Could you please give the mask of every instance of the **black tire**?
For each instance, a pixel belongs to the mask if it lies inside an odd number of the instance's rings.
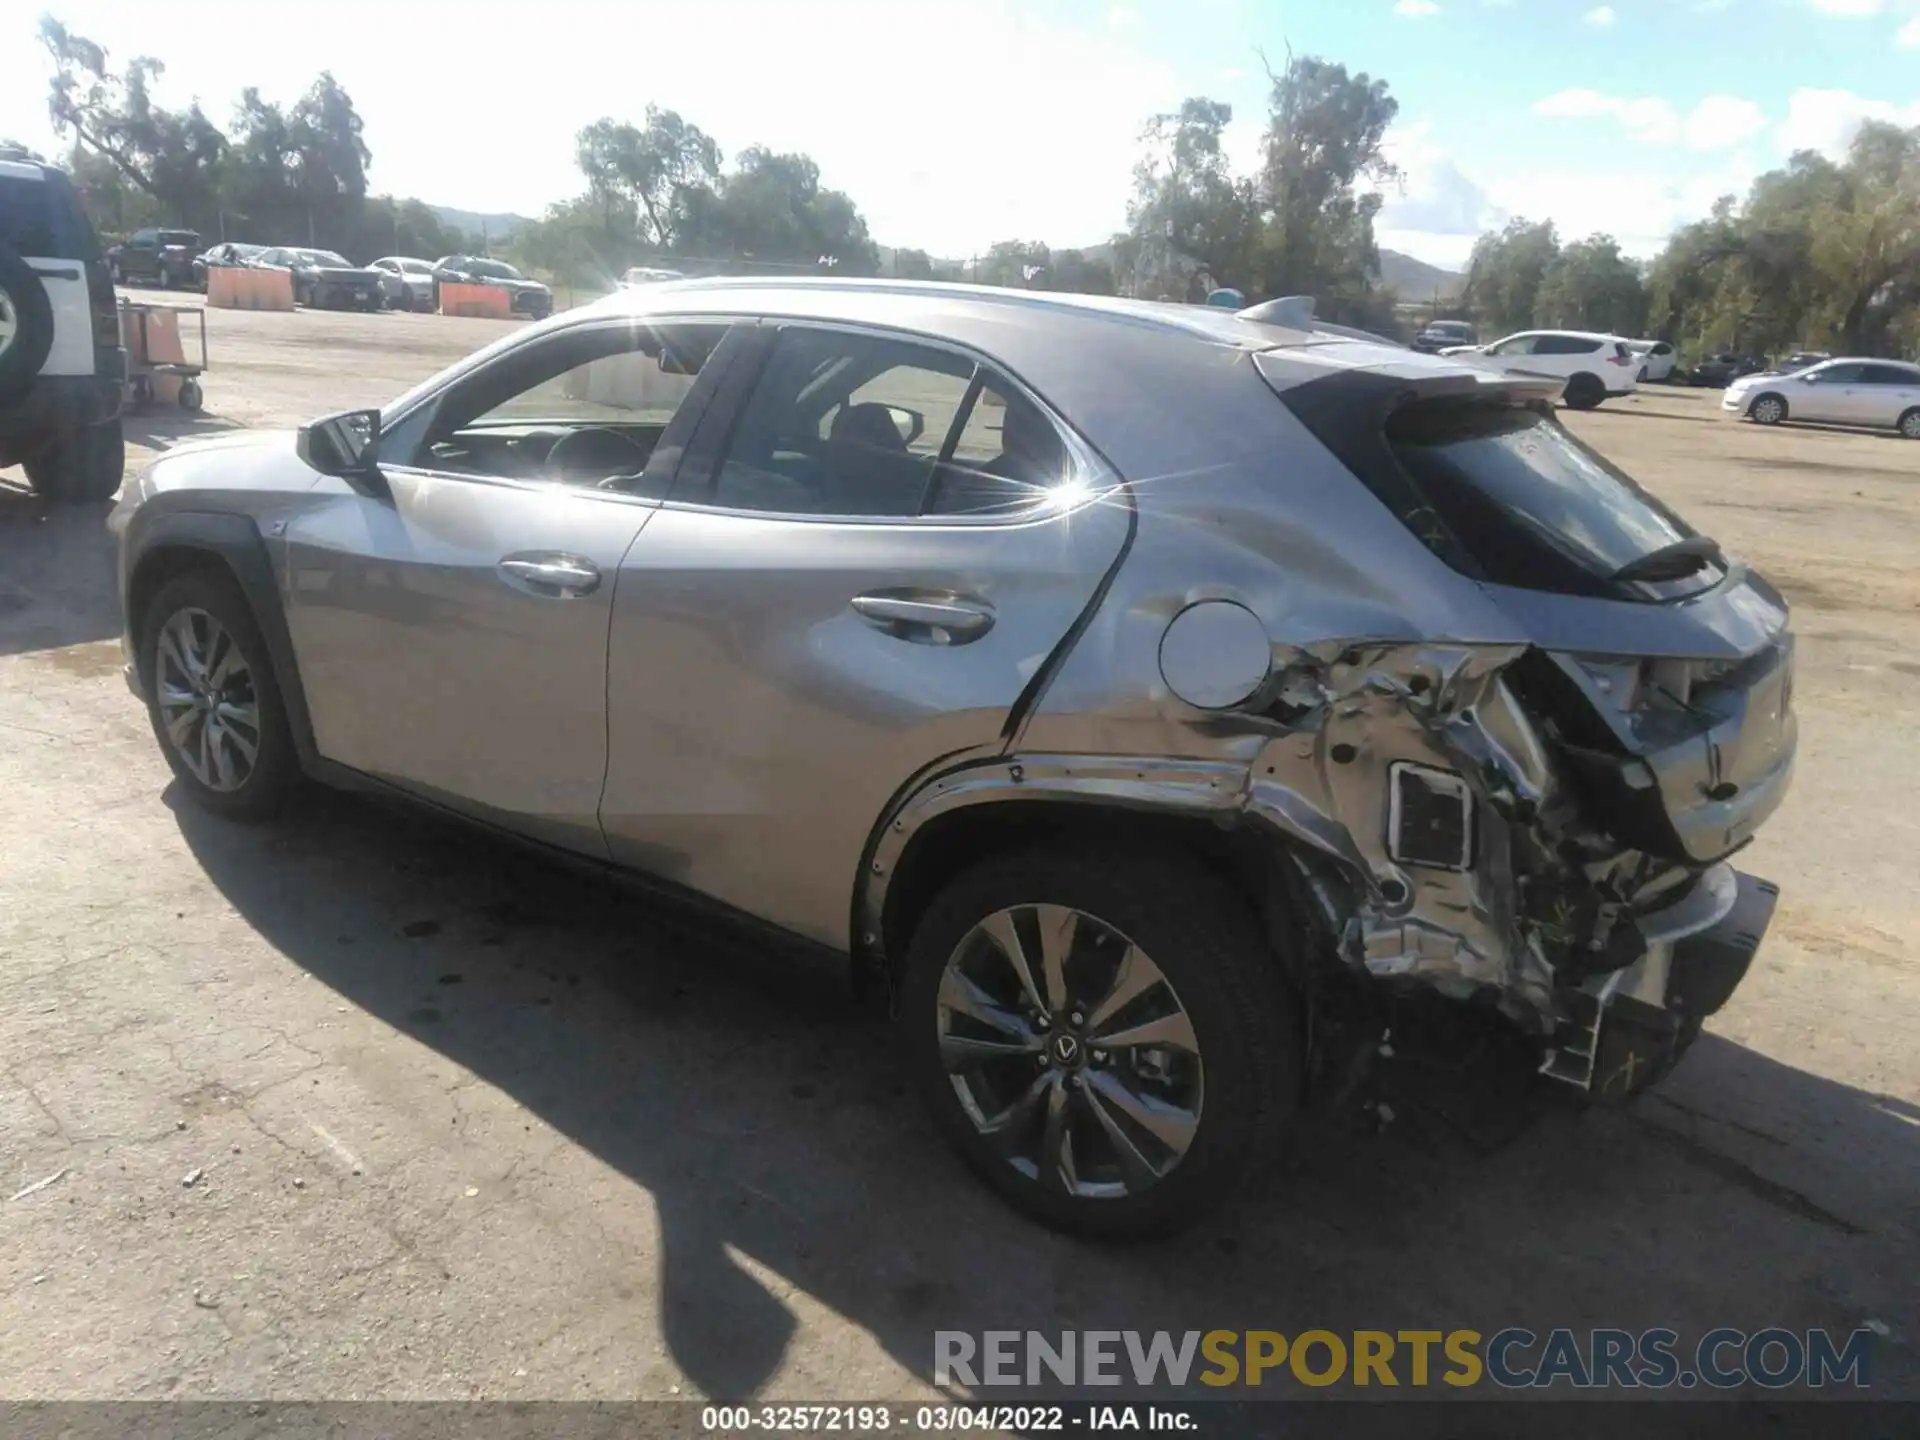
[[[1176,850],[1082,854],[1039,850],[990,859],[963,872],[938,894],[916,926],[900,976],[903,1040],[915,1083],[948,1139],[982,1178],[1013,1205],[1052,1228],[1098,1239],[1133,1240],[1171,1233],[1196,1223],[1271,1159],[1299,1103],[1302,1084],[1302,1030],[1293,993],[1248,911],[1236,894]],[[1185,1152],[1159,1180],[1131,1193],[1101,1198],[1076,1195],[1019,1171],[981,1134],[956,1093],[940,1053],[939,996],[949,960],[978,923],[1004,909],[1033,904],[1063,905],[1094,917],[1139,946],[1165,976],[1190,1021],[1201,1053],[1203,1095],[1197,1127]]]
[[[103,424],[60,433],[24,464],[31,489],[45,498],[58,503],[96,504],[113,499],[121,485],[125,468],[125,441],[121,421],[117,418]]]
[[[1583,372],[1570,378],[1563,393],[1563,402],[1570,408],[1583,411],[1597,408],[1608,397],[1604,383],[1596,376]]]
[[[191,413],[197,413],[201,411],[204,399],[202,390],[197,381],[191,378],[185,378],[179,383],[178,402],[182,410]]]
[[[298,762],[268,649],[245,596],[231,576],[220,570],[193,570],[164,584],[138,618],[138,657],[147,692],[150,723],[162,753],[184,790],[202,809],[236,821],[266,820],[280,809],[300,778]],[[256,755],[250,770],[236,789],[222,791],[203,782],[193,772],[169,738],[161,713],[158,651],[162,629],[172,615],[194,609],[214,618],[236,646],[244,665],[259,718]]]
[[[12,339],[0,353],[0,403],[25,393],[34,384],[53,344],[55,323],[50,301],[41,280],[23,258],[6,245],[0,245],[0,299],[12,316]]]
[[[1920,440],[1920,407],[1914,407],[1901,415],[1897,423],[1898,432],[1907,439]]]
[[[1649,383],[1649,377],[1647,367],[1641,366],[1638,371],[1636,377],[1636,384],[1642,384]]]
[[[1772,392],[1767,392],[1758,396],[1748,405],[1747,416],[1756,423],[1765,426],[1779,424],[1788,418],[1788,406],[1784,397]]]

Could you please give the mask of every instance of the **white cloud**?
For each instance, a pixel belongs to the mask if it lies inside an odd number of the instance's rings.
[[[1738,96],[1710,95],[1683,114],[1662,97],[1614,97],[1589,89],[1569,89],[1543,98],[1532,106],[1532,113],[1543,118],[1578,120],[1606,119],[1618,125],[1629,137],[1649,144],[1668,145],[1679,143],[1691,150],[1704,152],[1731,149],[1764,131],[1769,121],[1760,105]]]
[[[1440,13],[1440,6],[1432,0],[1397,0],[1393,12],[1404,17],[1415,18],[1429,17]]]
[[[1683,124],[1683,135],[1687,148],[1698,151],[1711,151],[1731,148],[1755,137],[1767,128],[1768,118],[1763,108],[1751,100],[1727,95],[1714,95],[1705,98],[1688,114]]]
[[[1613,26],[1616,20],[1616,13],[1612,7],[1607,5],[1601,5],[1587,12],[1583,18],[1585,23],[1596,27],[1605,28]]]
[[[1788,153],[1809,148],[1835,157],[1844,152],[1865,120],[1881,120],[1903,126],[1920,125],[1920,100],[1903,106],[1893,102],[1863,98],[1845,90],[1798,89],[1789,99],[1787,116],[1775,132],[1779,148]]]
[[[1129,6],[1116,4],[1109,8],[1106,14],[1106,23],[1109,28],[1115,30],[1128,30],[1137,28],[1140,23],[1140,14]]]
[[[1650,143],[1670,143],[1680,137],[1682,127],[1678,115],[1666,100],[1655,97],[1631,98],[1609,96],[1593,90],[1576,88],[1554,93],[1535,103],[1531,111],[1538,117],[1575,120],[1611,118],[1632,138]]]
[[[1901,28],[1896,37],[1896,44],[1902,48],[1920,49],[1920,16],[1917,16]]]
[[[1808,0],[1813,9],[1828,15],[1846,18],[1868,17],[1878,14],[1883,7],[1884,0]]]

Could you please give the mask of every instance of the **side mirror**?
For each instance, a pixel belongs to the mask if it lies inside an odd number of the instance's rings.
[[[926,420],[923,414],[905,407],[889,405],[888,409],[892,420],[901,437],[904,444],[911,445],[926,432]]]
[[[324,417],[299,427],[295,450],[302,462],[321,474],[343,478],[363,492],[385,495],[388,487],[376,464],[381,419],[378,410],[359,410]]]

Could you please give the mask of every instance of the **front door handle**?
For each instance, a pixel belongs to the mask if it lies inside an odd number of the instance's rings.
[[[864,618],[900,638],[935,644],[961,644],[981,637],[994,625],[993,611],[983,603],[963,597],[928,597],[909,594],[877,593],[857,596],[849,603]]]
[[[499,563],[499,570],[522,587],[546,598],[567,598],[587,595],[599,587],[602,572],[591,561],[575,556],[552,553],[526,553],[506,556]]]

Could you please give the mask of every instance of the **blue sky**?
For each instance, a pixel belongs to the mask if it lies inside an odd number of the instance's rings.
[[[1837,152],[1866,115],[1920,124],[1920,0],[1150,0],[671,0],[552,0],[541,6],[471,5],[475,24],[454,26],[386,0],[327,0],[311,6],[155,6],[148,0],[68,0],[54,12],[121,58],[148,52],[168,62],[159,93],[171,104],[196,96],[223,120],[244,84],[289,101],[324,67],[337,74],[366,118],[374,188],[467,208],[531,213],[579,188],[571,157],[573,131],[602,114],[638,117],[649,100],[678,110],[710,131],[729,154],[757,142],[812,153],[828,182],[852,193],[879,240],[963,257],[1002,237],[1091,244],[1122,224],[1140,124],[1192,94],[1233,103],[1235,151],[1252,163],[1266,106],[1260,50],[1279,63],[1289,45],[1388,79],[1402,106],[1390,143],[1407,176],[1383,211],[1382,242],[1439,264],[1460,264],[1478,231],[1516,214],[1551,217],[1570,235],[1607,229],[1637,254],[1800,146]],[[52,148],[44,107],[46,65],[30,4],[0,19],[0,133]]]

